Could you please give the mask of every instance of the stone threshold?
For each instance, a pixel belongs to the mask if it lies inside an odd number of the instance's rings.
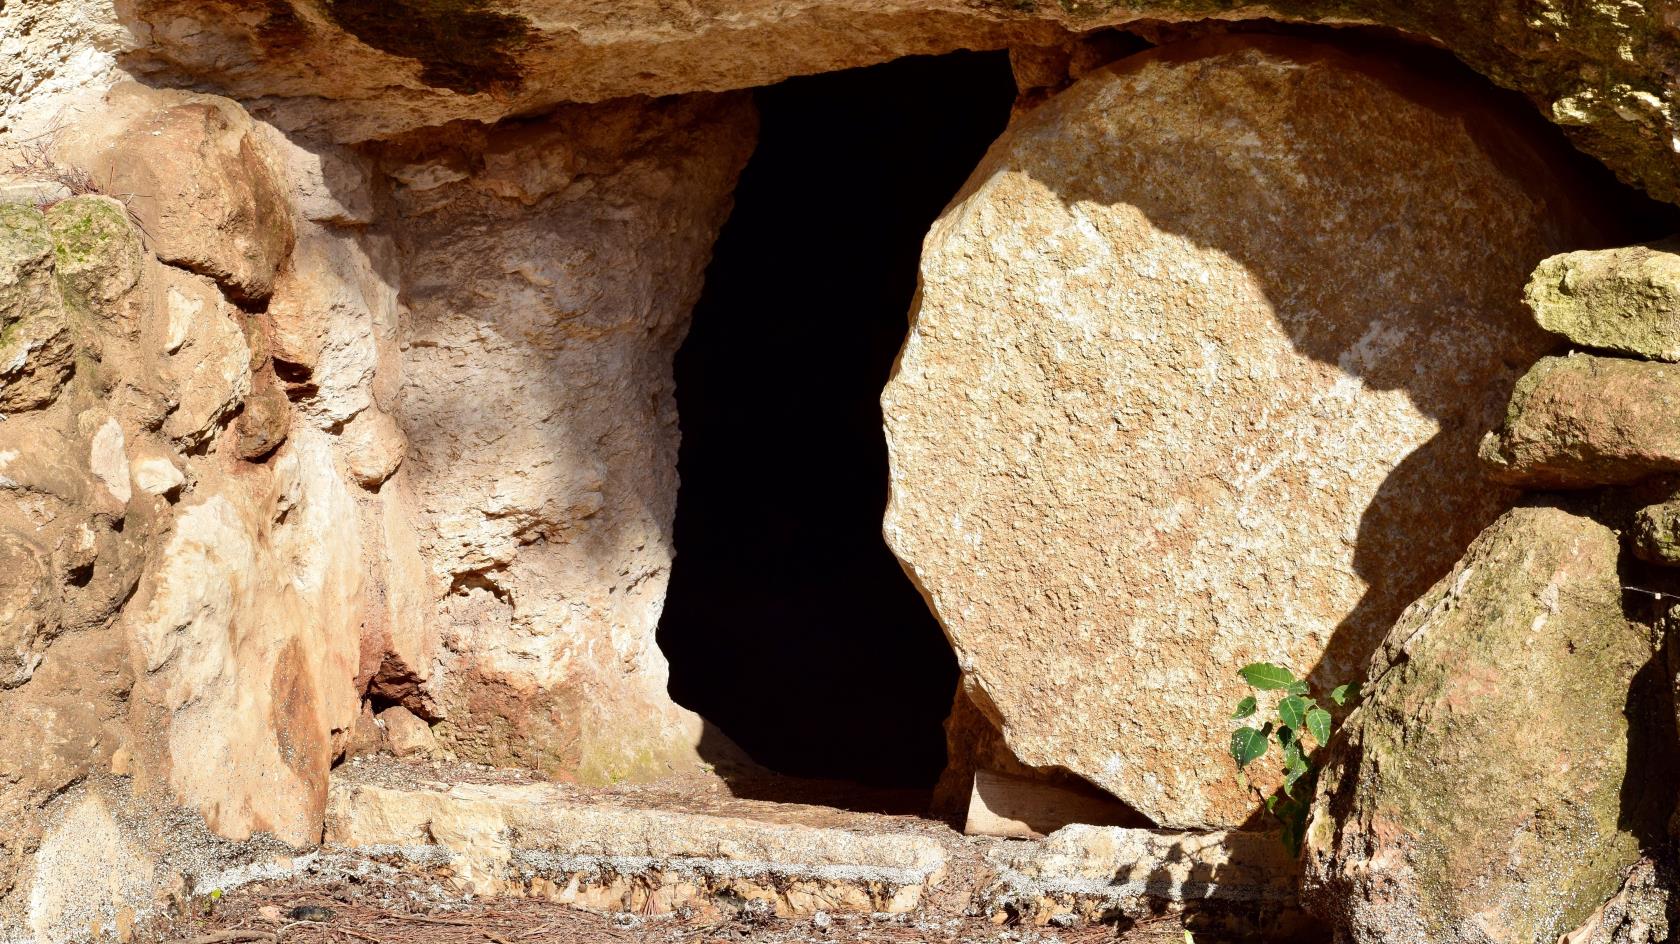
[[[481,775],[464,781],[418,777],[408,782],[347,767],[334,774],[327,813],[326,850],[427,872],[476,897],[537,897],[596,911],[656,915],[682,911],[708,916],[756,914],[798,919],[822,913],[904,914],[931,911],[986,916],[998,923],[1061,925],[1195,911],[1244,928],[1287,929],[1300,923],[1295,905],[1298,870],[1274,835],[1239,831],[1187,832],[1074,825],[1037,840],[970,837],[933,821],[754,801],[672,802],[673,808],[649,807],[649,797],[522,779],[502,783]]]

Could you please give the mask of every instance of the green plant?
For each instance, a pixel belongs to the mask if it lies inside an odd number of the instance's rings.
[[[1261,698],[1275,699],[1276,722],[1268,720],[1260,728],[1246,723],[1231,733],[1230,752],[1237,763],[1239,779],[1247,786],[1246,767],[1266,754],[1274,740],[1281,751],[1284,778],[1281,790],[1265,799],[1267,810],[1282,823],[1282,839],[1292,855],[1299,853],[1321,757],[1334,732],[1336,722],[1333,713],[1313,697],[1309,683],[1296,677],[1289,669],[1270,663],[1251,663],[1237,673],[1254,692],[1238,701],[1232,720],[1249,720],[1261,712]],[[1341,709],[1358,699],[1357,685],[1343,684],[1329,691],[1327,700]],[[1303,735],[1310,736],[1313,746],[1309,747]],[[1299,798],[1294,794],[1298,787],[1303,791]]]

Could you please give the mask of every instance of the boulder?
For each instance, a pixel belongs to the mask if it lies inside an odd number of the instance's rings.
[[[1591,236],[1567,198],[1573,185],[1543,169],[1562,155],[1522,135],[1489,106],[1381,60],[1294,39],[1215,37],[1141,54],[1089,75],[1013,124],[927,236],[912,329],[882,399],[891,461],[886,537],[944,624],[965,677],[1021,763],[1075,772],[1165,826],[1240,825],[1258,808],[1227,755],[1229,709],[1244,692],[1235,670],[1261,659],[1286,664],[1332,685],[1351,677],[1395,617],[1507,506],[1511,494],[1481,483],[1474,437],[1497,421],[1520,366],[1554,344],[1520,307],[1520,290],[1535,261]],[[1481,134],[1503,138],[1503,151],[1491,154]]]
[[[391,753],[400,758],[429,758],[438,753],[438,744],[427,723],[405,707],[398,705],[384,710],[377,715],[376,720],[382,726],[384,743]]]
[[[60,148],[69,161],[92,170],[103,192],[129,195],[127,207],[141,223],[158,258],[211,278],[237,300],[262,300],[271,293],[276,274],[291,251],[294,236],[291,211],[255,124],[245,110],[229,99],[123,82],[111,89],[96,121],[68,132]]]
[[[8,203],[0,206],[0,415],[38,409],[51,405],[74,369],[74,351],[54,275],[54,241],[43,214],[32,207]]]
[[[1620,888],[1623,871],[1639,860],[1642,843],[1659,838],[1673,798],[1673,750],[1650,736],[1673,728],[1649,629],[1624,615],[1616,533],[1598,522],[1558,508],[1532,505],[1510,511],[1478,538],[1459,565],[1401,616],[1375,659],[1362,704],[1347,722],[1321,777],[1307,833],[1305,892],[1310,907],[1337,925],[1352,944],[1530,944],[1550,941],[1579,926]]]
[[[1680,360],[1680,240],[1598,251],[1582,250],[1549,257],[1536,269],[1523,295],[1540,326],[1562,335],[1576,345],[1671,362]]]
[[[140,281],[148,257],[139,233],[131,223],[125,206],[113,198],[101,196],[79,196],[55,204],[46,214],[55,244],[58,277],[67,295],[85,310],[102,315],[115,314],[117,303]]]
[[[1515,385],[1503,423],[1483,439],[1479,454],[1498,480],[1528,488],[1582,488],[1630,483],[1657,473],[1680,471],[1680,366],[1583,354],[1543,358]]]

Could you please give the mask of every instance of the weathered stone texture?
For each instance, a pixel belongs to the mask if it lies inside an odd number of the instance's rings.
[[[1680,471],[1680,366],[1582,354],[1543,358],[1516,385],[1503,423],[1481,441],[1480,455],[1497,479],[1531,488],[1579,488],[1632,482],[1660,472]]]
[[[81,124],[57,146],[61,158],[86,169],[104,192],[127,195],[127,207],[139,219],[159,258],[212,278],[237,300],[260,300],[270,295],[277,272],[291,250],[293,232],[292,214],[251,117],[236,103],[216,97],[147,87],[129,81],[115,86],[104,100],[99,122]]]
[[[1598,251],[1582,250],[1549,258],[1539,265],[1525,290],[1525,300],[1541,326],[1564,336],[1577,345],[1666,361],[1680,361],[1680,241],[1663,242]]]
[[[1308,833],[1306,890],[1312,905],[1341,926],[1349,941],[1391,944],[1526,944],[1551,941],[1582,923],[1620,887],[1622,871],[1639,859],[1641,843],[1659,835],[1672,799],[1672,758],[1647,735],[1668,725],[1651,710],[1662,704],[1660,675],[1644,672],[1654,659],[1650,630],[1624,616],[1616,534],[1605,526],[1555,507],[1524,507],[1509,512],[1477,539],[1462,562],[1402,615],[1378,655],[1360,707],[1350,718],[1322,777]],[[1657,685],[1634,684],[1649,673]]]
[[[421,553],[442,592],[441,676],[430,685],[443,719],[436,732],[462,758],[572,772],[592,781],[657,775],[695,765],[700,719],[675,705],[666,692],[667,668],[653,640],[671,560],[678,435],[671,364],[734,182],[754,140],[752,107],[743,97],[705,97],[567,109],[542,122],[490,131],[466,124],[391,145],[380,160],[394,181],[388,219],[404,278],[403,390],[394,415],[408,439],[407,457],[393,482],[411,494]]]
[[[1070,30],[1084,31],[1142,20],[1255,19],[1387,26],[1437,42],[1498,83],[1526,93],[1542,113],[1567,129],[1581,147],[1661,198],[1680,199],[1680,117],[1673,75],[1680,60],[1679,9],[1672,0],[1634,2],[1539,0],[1099,0],[730,0],[699,7],[644,0],[503,0],[467,6],[402,2],[398,16],[378,16],[366,1],[338,3],[330,10],[296,0],[268,3],[258,9],[228,0],[143,0],[126,20],[145,27],[127,45],[127,66],[158,81],[213,86],[257,105],[283,127],[325,129],[343,140],[366,140],[459,118],[486,120],[538,110],[553,103],[752,87],[784,78],[881,62],[905,55],[1052,43]]]
[[[1519,307],[1520,289],[1534,262],[1586,236],[1566,208],[1568,185],[1540,171],[1544,152],[1513,147],[1494,158],[1476,135],[1511,135],[1494,114],[1384,66],[1301,41],[1216,38],[1144,54],[1092,75],[1019,120],[997,145],[926,239],[913,329],[884,397],[893,493],[885,533],[945,624],[967,680],[984,692],[1021,762],[1077,772],[1166,826],[1236,825],[1257,808],[1225,756],[1227,707],[1241,695],[1236,668],[1266,658],[1339,682],[1351,674],[1395,616],[1503,509],[1507,495],[1480,483],[1474,436],[1495,422],[1518,368],[1552,345]]]

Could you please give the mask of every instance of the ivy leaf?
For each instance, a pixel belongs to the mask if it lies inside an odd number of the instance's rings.
[[[1268,732],[1271,726],[1269,723],[1265,728],[1258,730],[1248,726],[1241,727],[1232,733],[1230,751],[1241,769],[1265,754],[1269,746]]]
[[[1345,705],[1351,700],[1357,699],[1359,694],[1359,686],[1356,682],[1335,687],[1330,694],[1330,698],[1338,706]]]
[[[1305,726],[1308,709],[1308,701],[1299,695],[1290,695],[1281,700],[1277,706],[1278,715],[1283,724],[1288,727],[1297,730]]]
[[[1315,706],[1306,713],[1305,721],[1308,729],[1318,744],[1323,745],[1327,744],[1332,734],[1332,717],[1330,713],[1322,708]]]
[[[1261,691],[1284,689],[1296,682],[1294,675],[1286,668],[1270,663],[1252,663],[1239,670],[1239,675],[1252,687]]]
[[[1238,704],[1235,711],[1231,716],[1232,719],[1242,719],[1252,716],[1257,711],[1257,700],[1255,696],[1251,695],[1242,699]]]

